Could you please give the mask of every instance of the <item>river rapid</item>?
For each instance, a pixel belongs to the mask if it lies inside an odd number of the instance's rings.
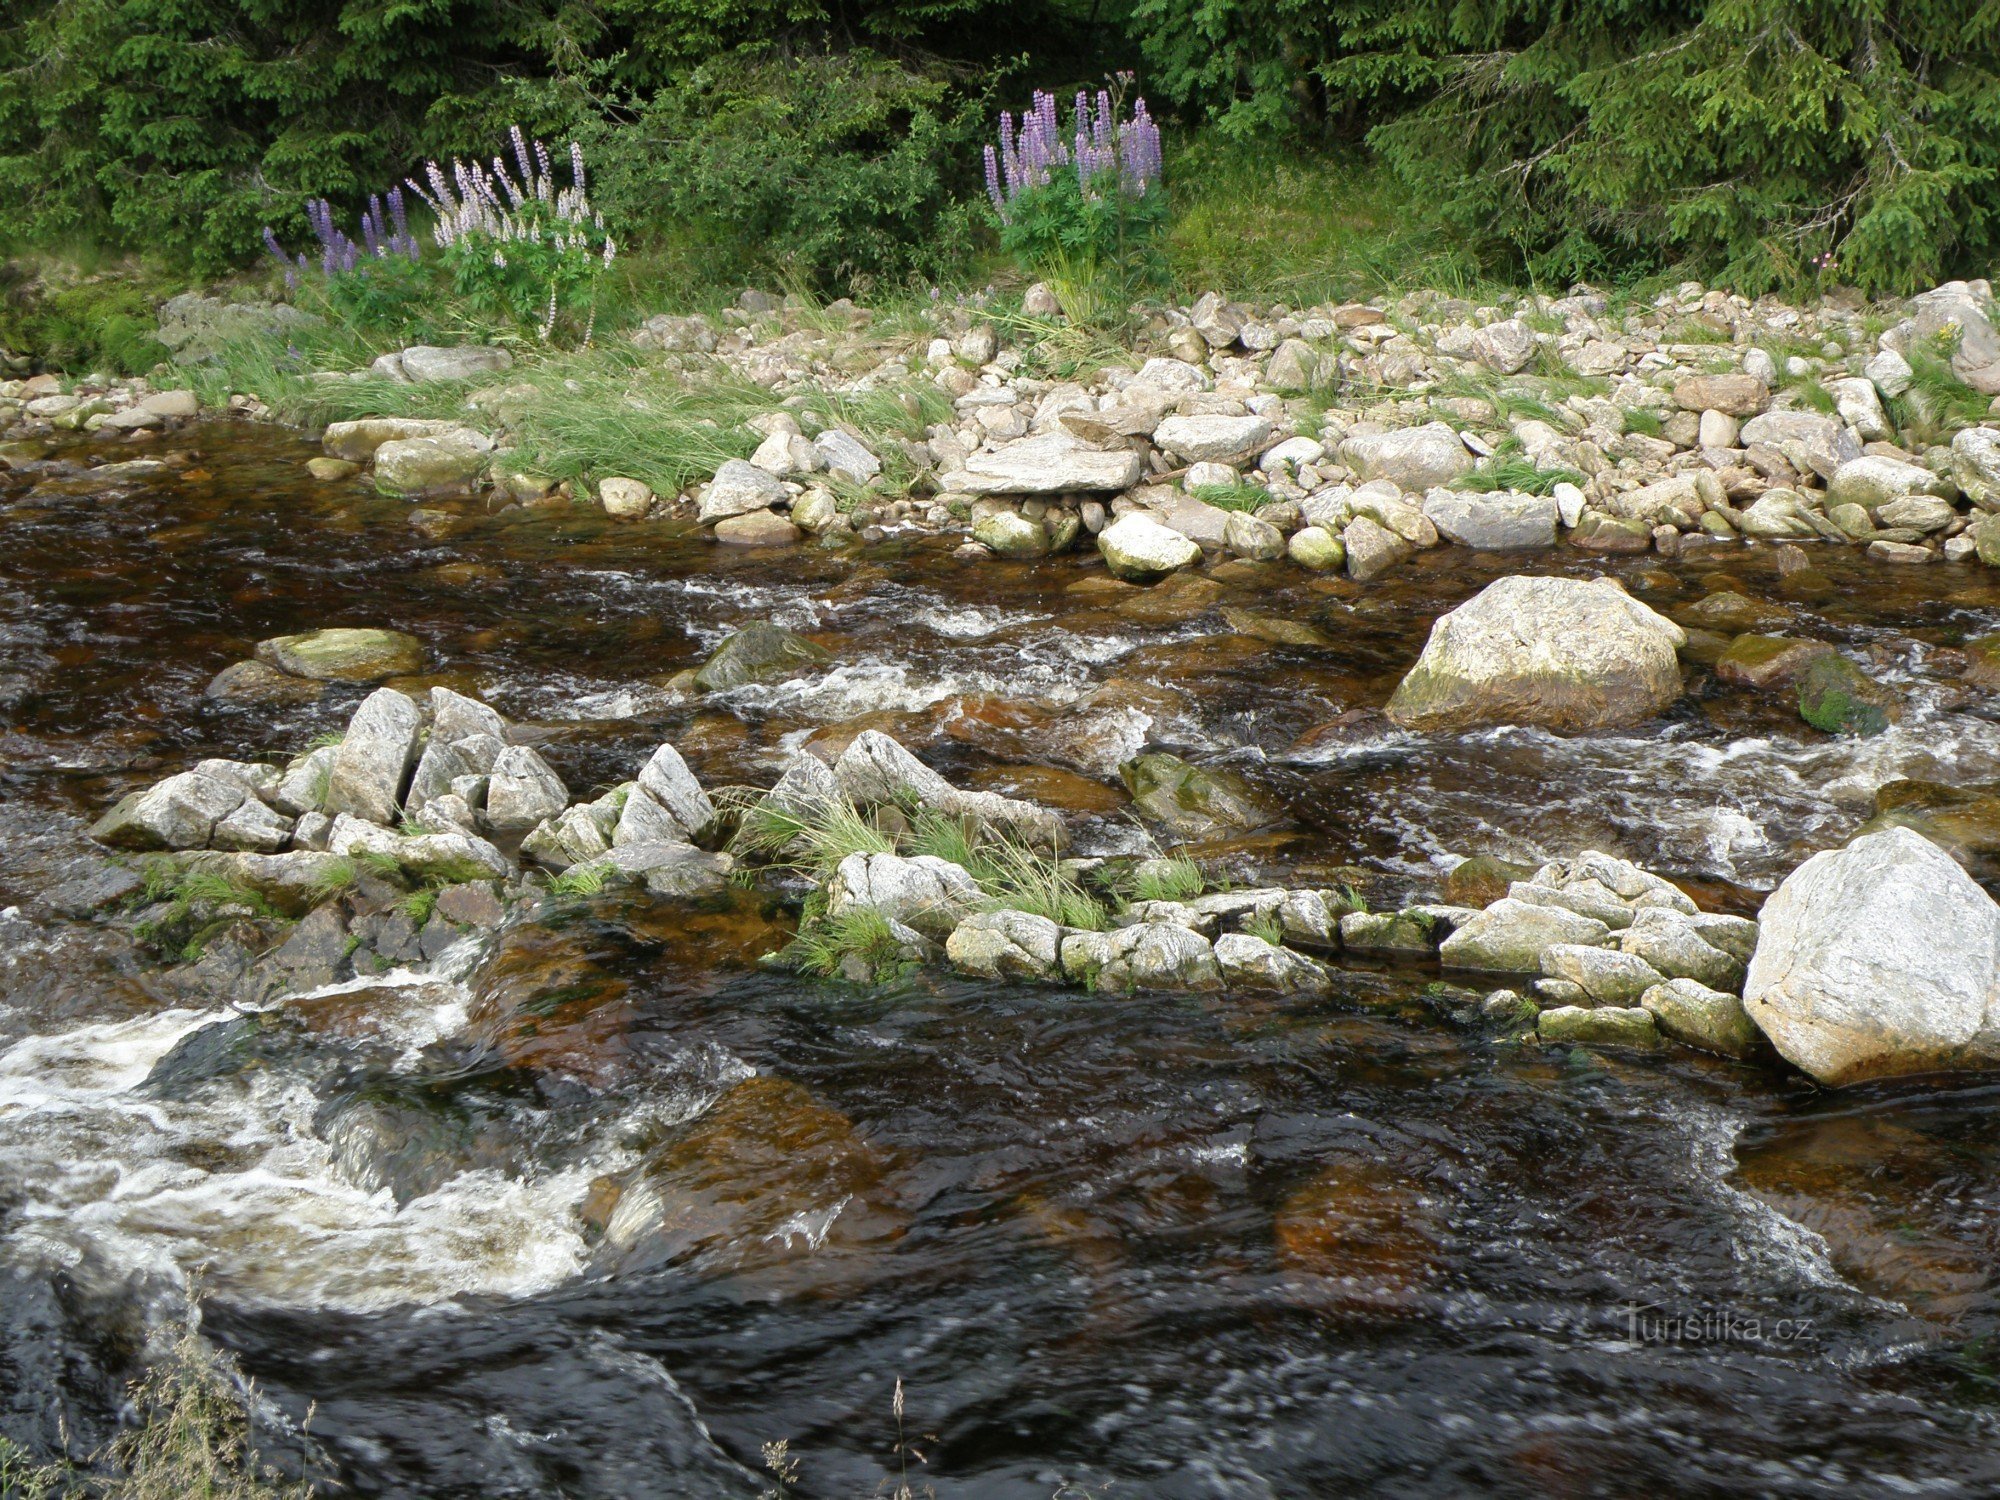
[[[124,925],[65,915],[60,891],[102,860],[83,830],[117,795],[205,757],[276,758],[345,723],[360,688],[293,709],[214,701],[202,689],[260,638],[332,624],[395,626],[425,640],[443,680],[528,725],[571,788],[613,785],[669,738],[708,785],[767,783],[798,744],[883,727],[959,782],[1066,808],[1088,852],[1145,850],[1114,768],[1144,746],[1240,769],[1290,808],[1296,827],[1208,851],[1240,879],[1356,886],[1378,910],[1432,895],[1456,858],[1622,854],[1744,915],[1804,856],[1845,839],[1890,777],[2000,781],[1995,701],[1958,683],[1951,647],[2000,625],[2000,583],[1980,567],[1881,568],[1846,550],[1812,555],[1832,587],[1789,595],[1767,548],[1726,548],[1679,561],[1433,551],[1374,585],[1237,563],[1214,592],[1109,593],[1088,559],[969,565],[936,538],[743,555],[671,523],[619,524],[592,510],[464,508],[444,535],[419,534],[403,503],[303,477],[313,446],[282,430],[214,422],[155,444],[165,468],[106,480],[90,466],[137,451],[71,437],[0,476],[0,1430],[47,1453],[102,1442],[145,1340],[200,1281],[202,1329],[255,1379],[272,1452],[357,1496],[641,1500],[759,1494],[765,1443],[788,1441],[802,1496],[865,1496],[902,1473],[893,1392],[902,1381],[912,1481],[948,1498],[1423,1496],[2000,1494],[2000,1087],[1981,1078],[1822,1091],[1795,1073],[1674,1049],[1654,1057],[1522,1049],[1449,1023],[1421,997],[1435,969],[1345,961],[1332,999],[1082,994],[922,977],[885,994],[810,983],[756,966],[791,925],[773,897],[746,890],[696,910],[614,892],[437,963],[297,999],[250,1035],[229,1008],[140,958]],[[1669,612],[1728,580],[1866,659],[1907,705],[1903,722],[1868,741],[1820,737],[1783,703],[1698,678],[1684,703],[1643,730],[1565,738],[1517,729],[1429,739],[1394,731],[1378,713],[1438,613],[1514,572],[1610,573]],[[767,618],[833,653],[817,675],[692,700],[666,686],[731,630]],[[647,1255],[603,1253],[603,1182],[664,1149],[693,1186],[678,1232]],[[1326,644],[1267,644],[1258,619],[1310,623]],[[499,997],[542,1018],[532,1032],[482,1025]]]

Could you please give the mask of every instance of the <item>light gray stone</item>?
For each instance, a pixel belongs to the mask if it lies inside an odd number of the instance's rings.
[[[827,916],[837,918],[855,908],[872,909],[937,941],[946,940],[959,922],[985,904],[986,897],[970,874],[960,866],[934,856],[856,853],[841,860],[827,888]]]
[[[1422,505],[1423,513],[1442,535],[1461,545],[1484,550],[1545,549],[1555,545],[1559,513],[1554,497],[1515,492],[1474,493],[1441,488],[1430,491]]]
[[[1226,986],[1291,994],[1324,994],[1331,990],[1331,977],[1321,964],[1254,935],[1236,932],[1220,935],[1213,944],[1213,956]]]
[[[1448,967],[1499,972],[1540,973],[1545,952],[1561,943],[1604,947],[1610,939],[1610,929],[1603,923],[1560,908],[1533,905],[1504,897],[1458,927],[1440,946],[1439,959]]]
[[[111,847],[134,850],[182,850],[206,848],[217,825],[240,807],[249,794],[239,782],[190,771],[171,776],[149,788],[127,795],[91,827],[91,837]]]
[[[1171,457],[1183,463],[1208,462],[1237,463],[1262,453],[1272,434],[1271,422],[1259,416],[1196,415],[1190,416],[1176,415],[1161,419],[1153,434],[1154,443]]]
[[[1388,704],[1388,717],[1402,728],[1446,732],[1490,724],[1531,724],[1567,731],[1630,725],[1654,716],[1680,696],[1683,687],[1676,651],[1687,640],[1681,628],[1630,596],[1609,579],[1514,577],[1499,580],[1435,622],[1422,654]]]
[[[1364,481],[1379,478],[1390,480],[1405,492],[1420,493],[1447,483],[1473,468],[1473,459],[1456,432],[1442,421],[1418,427],[1347,438],[1339,447],[1341,459]]]
[[[1060,952],[1063,930],[1048,918],[1025,912],[1004,909],[973,914],[963,919],[952,931],[945,945],[946,959],[962,972],[990,979],[1048,980],[1061,977]]]
[[[1758,944],[1746,978],[1743,1001],[1750,1016],[1786,1058],[1822,1082],[1837,1085],[1896,1075],[1993,1066],[2000,1061],[2000,908],[1947,853],[1908,828],[1894,827],[1856,839],[1844,848],[1816,854],[1789,875],[1763,906]]]
[[[417,704],[403,693],[386,688],[376,690],[356,709],[329,769],[326,793],[320,809],[330,815],[349,814],[384,826],[395,822],[405,786],[415,765],[423,718]]]
[[[1127,513],[1107,526],[1096,541],[1113,575],[1132,580],[1151,581],[1201,560],[1201,547],[1189,538],[1135,511]]]
[[[1640,998],[1640,1006],[1653,1015],[1661,1032],[1671,1039],[1696,1048],[1736,1058],[1746,1058],[1761,1051],[1766,1042],[1737,996],[1706,987],[1693,979],[1677,978],[1651,988]]]
[[[568,790],[561,779],[536,751],[526,746],[509,746],[499,753],[489,777],[485,815],[488,826],[499,832],[524,831],[559,815],[570,802]]]
[[[728,518],[767,509],[785,501],[789,494],[782,482],[772,475],[743,460],[729,460],[722,465],[703,492],[699,503],[698,518],[705,525]]]
[[[946,487],[967,494],[1036,496],[1126,490],[1139,483],[1144,471],[1140,456],[1128,448],[1099,449],[1060,431],[1025,438],[990,452],[976,453],[967,458],[963,469],[946,476]]]
[[[1595,1005],[1626,1006],[1636,1004],[1647,990],[1663,982],[1667,977],[1641,958],[1629,953],[1594,945],[1555,944],[1542,951],[1542,973],[1578,985]]]

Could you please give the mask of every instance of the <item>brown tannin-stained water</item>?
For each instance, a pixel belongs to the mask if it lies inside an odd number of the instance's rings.
[[[765,1442],[789,1440],[805,1496],[866,1495],[896,1475],[895,1381],[939,1496],[1048,1498],[1062,1482],[1149,1500],[1317,1495],[1989,1495],[2000,1492],[2000,1086],[1978,1079],[1821,1092],[1793,1073],[1675,1050],[1653,1058],[1518,1049],[1452,1024],[1424,1001],[1425,967],[1345,968],[1332,1000],[1091,994],[926,978],[871,994],[759,970],[789,919],[751,891],[700,911],[612,893],[506,933],[475,974],[389,975],[245,1021],[138,960],[121,930],[61,915],[50,895],[92,859],[82,830],[118,794],[204,756],[272,757],[343,724],[359,688],[295,709],[208,701],[207,681],[262,637],[334,624],[397,626],[425,640],[440,674],[534,729],[571,788],[611,786],[665,737],[709,785],[762,782],[806,739],[881,726],[963,784],[1035,797],[1075,813],[1083,850],[1142,850],[1115,767],[1145,746],[1237,767],[1292,810],[1297,828],[1223,849],[1239,879],[1358,885],[1378,908],[1431,894],[1455,857],[1620,853],[1746,913],[1799,859],[1850,834],[1886,778],[2000,781],[2000,724],[1948,663],[1954,642],[2000,626],[2000,588],[1982,568],[1891,569],[1817,549],[1823,597],[1795,598],[1764,549],[1722,549],[1680,562],[1434,552],[1372,586],[1243,565],[1142,592],[1079,559],[969,566],[934,542],[735,556],[686,531],[565,509],[462,514],[438,537],[411,528],[406,505],[302,477],[308,444],[278,430],[205,425],[150,474],[107,480],[86,466],[127,455],[78,438],[0,479],[0,1394],[11,1426],[80,1448],[103,1434],[151,1310],[202,1276],[205,1329],[258,1380],[272,1431],[304,1420],[345,1493],[406,1498],[754,1496]],[[1610,572],[1669,612],[1729,580],[1867,659],[1906,701],[1904,722],[1868,741],[1819,737],[1783,703],[1709,682],[1645,729],[1567,739],[1518,729],[1430,739],[1393,731],[1378,712],[1435,618],[1498,575]],[[663,686],[734,628],[767,618],[833,652],[816,676],[687,700]],[[634,1204],[605,1185],[641,1160],[669,1213],[660,1233],[620,1237]],[[1273,621],[1313,626],[1326,644],[1267,644]]]

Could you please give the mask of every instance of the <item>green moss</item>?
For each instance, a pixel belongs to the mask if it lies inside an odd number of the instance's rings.
[[[1800,676],[1798,690],[1799,713],[1808,724],[1825,733],[1856,737],[1870,736],[1881,732],[1901,714],[1893,697],[1845,657],[1830,654],[1813,662]]]

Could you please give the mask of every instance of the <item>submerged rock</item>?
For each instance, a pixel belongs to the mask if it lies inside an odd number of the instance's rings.
[[[1901,705],[1892,694],[1845,657],[1830,652],[1811,661],[1797,677],[1799,711],[1802,718],[1814,728],[1830,734],[1864,737],[1879,733],[1902,717]]]
[[[1753,1057],[1768,1044],[1736,995],[1709,988],[1690,978],[1676,978],[1651,988],[1640,997],[1640,1007],[1652,1014],[1660,1031],[1673,1040],[1703,1050],[1737,1058]]]
[[[420,673],[424,664],[424,649],[417,637],[389,629],[336,627],[268,639],[257,644],[256,659],[292,676],[327,681],[370,683],[387,677]]]
[[[704,691],[720,691],[750,683],[781,681],[815,671],[831,658],[825,649],[784,628],[768,622],[757,622],[727,637],[695,673],[694,683]]]
[[[1604,1006],[1595,1008],[1564,1006],[1542,1010],[1537,1020],[1537,1033],[1544,1042],[1577,1045],[1608,1045],[1651,1050],[1660,1046],[1660,1035],[1654,1015],[1644,1008]]]
[[[1632,598],[1612,581],[1545,577],[1500,579],[1435,623],[1421,657],[1393,694],[1386,712],[1401,727],[1435,733],[1494,724],[1528,724],[1568,731],[1631,725],[1656,715],[1681,695],[1682,683],[1676,651],[1687,639],[1680,627]]]
[[[1825,1084],[1846,1084],[1879,1077],[2000,1065],[2000,908],[1947,853],[1909,829],[1893,828],[1857,838],[1844,848],[1815,854],[1786,878],[1761,909],[1759,941],[1744,984],[1746,1011],[1786,1058]]]
[[[1135,807],[1144,816],[1169,827],[1179,838],[1192,841],[1223,837],[1271,825],[1285,818],[1284,810],[1276,806],[1240,774],[1228,768],[1196,766],[1171,754],[1152,752],[1121,765],[1120,774],[1132,796]]]

